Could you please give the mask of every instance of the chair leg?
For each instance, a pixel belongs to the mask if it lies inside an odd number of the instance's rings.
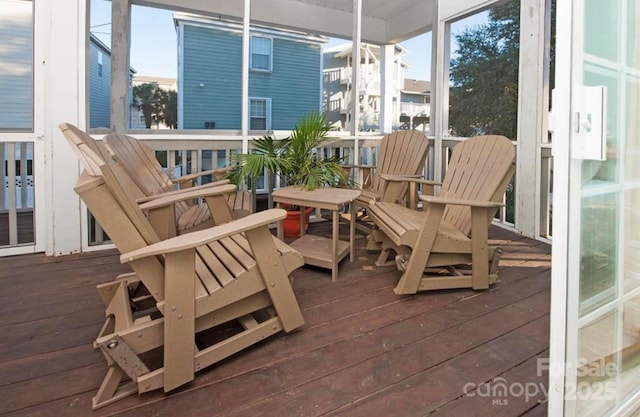
[[[489,274],[489,258],[488,235],[488,230],[487,213],[486,209],[473,207],[471,211],[472,226],[471,239],[472,265],[473,282],[472,286],[474,290],[487,289],[490,283]]]
[[[384,233],[380,229],[376,229],[370,231],[367,237],[367,244],[366,249],[372,251],[378,251],[382,250],[384,245],[385,237]]]
[[[393,261],[390,261],[389,258],[390,253],[390,249],[382,249],[375,263],[375,266],[387,266],[392,265]]]
[[[138,391],[137,386],[133,381],[123,384],[120,383],[126,379],[126,375],[122,369],[115,363],[110,366],[104,379],[97,393],[92,400],[92,409],[95,410],[119,400],[127,396],[134,394]]]
[[[413,294],[417,293],[419,287],[432,249],[438,233],[438,227],[436,227],[441,221],[444,211],[444,205],[428,205],[425,217],[425,222],[429,221],[429,224],[424,224],[422,228],[423,235],[419,238],[406,265],[406,269],[394,290],[395,294]]]
[[[503,251],[503,249],[499,247],[495,247],[494,249],[493,247],[493,254],[491,258],[489,269],[489,275],[493,275],[497,274],[497,272],[499,264]]]
[[[289,332],[303,325],[304,321],[300,307],[288,279],[288,275],[274,245],[273,237],[267,227],[262,227],[245,232],[257,265],[265,282],[265,286],[269,294],[280,321],[285,332]]]

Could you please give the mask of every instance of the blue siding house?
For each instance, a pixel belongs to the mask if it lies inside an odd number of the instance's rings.
[[[110,48],[106,45],[94,34],[90,34],[89,61],[89,128],[110,128],[111,72]],[[130,67],[130,103],[133,103],[131,82],[136,70]]]
[[[110,55],[110,49],[94,35],[90,33],[89,64],[89,128],[110,128],[110,100],[111,78]]]
[[[2,4],[2,11],[0,17],[0,130],[6,129],[17,130],[33,130],[33,22],[33,5],[29,2],[19,2],[13,1]]]
[[[186,129],[241,129],[242,103],[242,26],[239,22],[208,19],[181,13],[174,14],[178,37],[178,127]],[[328,38],[303,33],[256,26],[251,28],[250,51],[249,102],[250,130],[260,131],[275,130],[291,130],[302,116],[312,111],[321,112],[321,63],[322,47]]]

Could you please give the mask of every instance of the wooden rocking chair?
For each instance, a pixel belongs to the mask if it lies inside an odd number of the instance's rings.
[[[480,136],[455,145],[439,196],[421,196],[425,206],[425,211],[416,211],[394,202],[377,202],[370,207],[369,213],[380,230],[373,238],[382,241],[382,250],[377,265],[385,264],[391,250],[396,253],[395,261],[402,275],[394,291],[399,294],[413,294],[421,290],[462,288],[485,289],[497,281],[497,270],[501,249],[488,247],[488,228],[496,211],[502,205],[502,197],[513,175],[514,147],[510,140],[501,136]],[[465,274],[458,266],[471,264],[471,275]]]
[[[380,143],[379,153],[376,166],[368,165],[345,165],[344,168],[349,171],[354,168],[360,169],[363,173],[362,193],[354,202],[355,207],[363,210],[362,220],[366,218],[370,206],[377,201],[383,201],[408,205],[414,209],[417,201],[415,183],[409,183],[398,179],[419,178],[423,170],[428,149],[428,139],[424,134],[415,130],[401,130],[384,136]],[[355,226],[360,230],[369,234],[373,229],[360,222]],[[433,194],[432,188],[427,194]]]
[[[288,278],[290,272],[304,264],[300,254],[274,237],[269,230],[269,224],[285,217],[285,210],[274,209],[254,214],[207,229],[161,240],[129,191],[137,188],[116,160],[105,160],[88,147],[69,140],[86,168],[74,188],[121,252],[121,261],[129,263],[134,272],[98,287],[106,307],[106,321],[94,344],[105,356],[108,366],[107,374],[93,401],[94,410],[136,392],[141,393],[160,388],[167,392],[194,379],[194,373],[280,331],[288,332],[303,325],[304,321]],[[235,188],[232,184],[209,188],[207,199],[212,202]],[[160,365],[152,366],[157,359],[161,359]]]

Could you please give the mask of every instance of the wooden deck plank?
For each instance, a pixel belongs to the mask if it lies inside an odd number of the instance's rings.
[[[507,261],[500,268],[501,282],[484,292],[466,290],[429,292],[407,297],[396,296],[392,290],[401,275],[395,268],[371,267],[378,254],[366,252],[362,235],[356,242],[356,262],[341,262],[339,280],[333,283],[326,270],[306,266],[292,273],[294,288],[307,324],[301,331],[274,337],[197,374],[194,382],[169,394],[158,392],[129,397],[92,413],[90,402],[107,367],[101,354],[90,347],[102,323],[103,307],[94,285],[114,278],[116,271],[125,272],[129,267],[120,265],[114,251],[53,258],[36,255],[0,259],[0,285],[7,284],[16,298],[25,297],[26,306],[7,298],[12,306],[0,315],[0,365],[0,398],[12,398],[0,407],[0,415],[14,416],[136,416],[179,415],[183,417],[209,415],[425,415],[432,412],[441,415],[476,415],[479,407],[501,416],[546,415],[546,407],[513,401],[513,407],[492,407],[461,395],[465,381],[481,382],[502,376],[508,380],[535,381],[535,358],[545,354],[548,347],[548,322],[550,246],[492,227],[489,235],[504,248]],[[33,290],[48,296],[39,306]],[[322,222],[314,226],[331,233]]]
[[[278,346],[276,351],[270,351],[271,344],[241,357],[224,367],[212,370],[210,376],[213,381],[232,381],[233,387],[213,385],[221,392],[229,392],[232,397],[238,388],[256,378],[261,381],[252,392],[252,398],[257,398],[262,390],[273,392],[287,387],[285,376],[294,379],[291,383],[294,387],[309,378],[315,379],[336,369],[342,369],[367,359],[368,349],[375,348],[377,354],[413,343],[417,338],[437,335],[449,327],[454,328],[452,338],[461,338],[455,326],[526,297],[536,293],[538,302],[548,302],[548,294],[544,290],[549,283],[544,280],[522,280],[507,291],[486,292],[487,298],[475,297],[447,305],[435,311],[431,310],[399,322],[393,321],[389,323],[381,319],[388,316],[389,308],[380,309],[383,314],[372,320],[362,320],[369,322],[378,322],[380,327],[372,332],[360,328],[357,320],[330,320],[336,326],[317,326],[281,340],[287,346]],[[194,404],[200,409],[215,412],[227,412],[224,408],[209,409],[207,393],[196,392],[187,397],[176,396],[169,398],[164,402],[175,402],[178,409]],[[338,333],[342,328],[353,337],[327,344],[322,336]],[[534,303],[527,303],[520,308],[538,316],[548,313],[548,308],[534,309]],[[403,303],[396,309],[409,314],[415,310]],[[403,297],[404,301],[418,301],[415,306],[425,306],[414,297]],[[226,374],[235,365],[236,375]],[[295,335],[296,339],[291,345],[286,340]],[[259,368],[252,370],[248,366],[261,364]],[[296,364],[295,369],[290,369],[289,362]],[[267,368],[271,371],[266,376],[263,368]],[[515,306],[508,312],[514,315]],[[255,412],[259,411],[261,407],[258,403]],[[497,318],[491,317],[489,324]],[[313,384],[311,393],[317,388]],[[271,403],[266,409],[272,409]],[[240,371],[244,366],[245,372]],[[344,323],[351,321],[351,325]],[[333,361],[340,362],[334,365]]]
[[[548,358],[548,349],[543,352],[529,359],[492,380],[484,382],[483,386],[479,388],[476,384],[468,386],[467,394],[458,398],[428,415],[432,417],[463,416],[481,416],[490,413],[492,417],[527,415],[535,409],[537,413],[544,412],[539,416],[546,415],[546,382],[549,374],[539,372],[538,363],[539,358]],[[504,395],[497,387],[503,383],[507,390]],[[524,389],[521,394],[520,388]]]
[[[378,415],[425,416],[460,395],[465,384],[472,382],[478,384],[488,380],[519,364],[523,357],[529,358],[545,350],[548,346],[547,340],[548,332],[548,317],[544,317],[521,327],[516,330],[484,344],[473,350],[462,354],[451,360],[420,373],[413,375],[362,400],[327,415],[352,417]],[[410,361],[406,358],[398,364],[401,366]]]
[[[0,329],[0,353],[2,350],[2,345],[10,343],[22,343],[32,341],[37,338],[52,334],[84,327],[89,326],[94,327],[104,322],[104,313],[96,309],[90,309],[81,314],[70,314],[62,316],[55,316],[34,321],[24,322],[3,326]]]
[[[507,307],[506,311],[500,310],[461,326],[461,328],[454,328],[411,343],[402,345],[394,343],[393,339],[376,340],[373,346],[379,346],[385,351],[368,360],[319,379],[313,380],[302,386],[290,389],[277,396],[258,402],[247,408],[243,408],[231,415],[252,415],[262,409],[268,409],[276,415],[285,415],[288,409],[294,409],[297,415],[321,415],[331,411],[338,406],[345,406],[358,401],[366,401],[367,397],[395,382],[399,383],[414,374],[437,365],[446,360],[454,360],[470,348],[485,343],[505,331],[522,325],[528,321],[528,317],[512,315],[517,318],[510,322],[502,321],[502,326],[491,326],[491,324],[506,314],[512,314],[511,307]],[[403,414],[375,414],[372,409],[362,415],[405,415]],[[301,364],[298,373],[304,373],[305,365]],[[291,402],[295,398],[304,400]],[[338,355],[345,355],[344,349]],[[362,360],[356,352],[357,359]]]
[[[99,363],[104,366],[104,358],[98,351],[94,350],[90,343],[84,343],[81,345],[44,354],[30,356],[15,360],[0,363],[0,380],[4,384],[10,384],[36,378],[39,378],[68,370],[71,366],[79,367]]]

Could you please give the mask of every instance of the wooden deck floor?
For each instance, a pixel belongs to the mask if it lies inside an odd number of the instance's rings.
[[[537,359],[548,355],[550,266],[550,246],[493,227],[490,236],[506,250],[500,268],[501,282],[485,292],[467,290],[441,291],[399,297],[392,292],[400,273],[391,267],[372,267],[375,255],[364,250],[364,236],[357,239],[357,262],[342,261],[338,282],[333,283],[327,270],[303,268],[293,272],[294,288],[304,312],[306,327],[289,335],[278,335],[197,374],[195,381],[168,395],[158,392],[132,396],[94,412],[90,408],[91,400],[106,370],[105,360],[91,345],[103,321],[103,307],[95,287],[129,268],[119,264],[114,251],[51,258],[40,255],[0,258],[0,414],[12,416],[271,416],[541,416],[546,415],[543,391],[548,376],[537,374]],[[488,395],[484,386],[465,397],[464,392],[492,380],[505,383],[515,395],[504,397]],[[527,398],[518,388],[539,387],[537,395]]]

